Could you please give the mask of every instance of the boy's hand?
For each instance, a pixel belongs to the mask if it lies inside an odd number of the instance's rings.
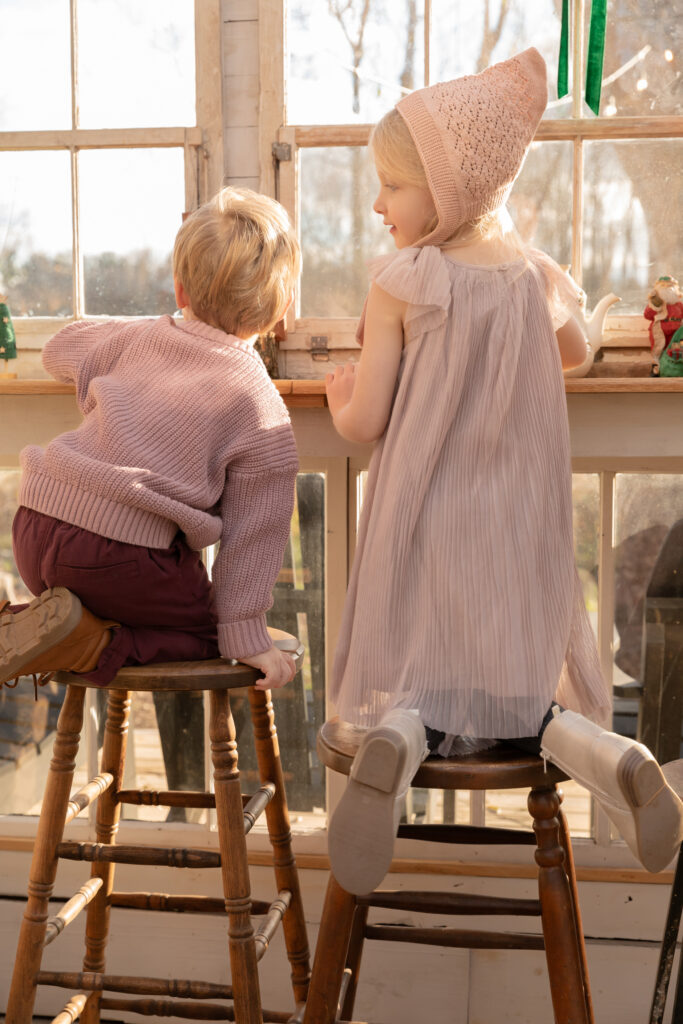
[[[296,672],[296,666],[294,658],[288,653],[273,646],[264,652],[251,656],[238,659],[243,663],[258,669],[264,673],[264,678],[256,682],[255,689],[264,690],[283,687],[293,679]]]
[[[331,413],[334,418],[338,411],[348,404],[352,397],[356,379],[356,363],[349,362],[344,365],[337,366],[334,372],[326,375],[325,381],[328,404]]]

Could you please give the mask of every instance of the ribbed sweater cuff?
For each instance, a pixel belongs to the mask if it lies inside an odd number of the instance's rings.
[[[271,638],[267,631],[265,615],[261,615],[254,618],[228,623],[218,623],[218,640],[221,657],[237,659],[264,652],[272,646]]]

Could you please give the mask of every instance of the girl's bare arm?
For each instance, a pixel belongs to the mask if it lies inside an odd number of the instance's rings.
[[[585,361],[588,352],[586,339],[581,329],[572,316],[568,321],[555,331],[559,348],[563,370],[572,369]]]
[[[328,403],[337,431],[347,440],[363,443],[375,441],[383,434],[389,419],[403,345],[403,318],[408,304],[393,297],[373,283],[370,289],[366,311],[363,348],[358,364],[349,363],[344,367],[337,367],[334,374],[327,374],[326,381]]]

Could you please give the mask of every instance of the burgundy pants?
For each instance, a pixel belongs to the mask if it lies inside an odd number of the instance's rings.
[[[87,609],[97,616],[121,623],[121,628],[114,630],[112,641],[102,654],[96,670],[86,674],[86,679],[106,687],[122,666],[165,661],[200,660],[218,657],[216,621],[212,586],[198,552],[188,546],[181,532],[168,549],[153,549],[112,540],[21,506],[13,521],[13,546],[16,565],[29,590],[36,595],[52,586],[63,586],[76,594]]]

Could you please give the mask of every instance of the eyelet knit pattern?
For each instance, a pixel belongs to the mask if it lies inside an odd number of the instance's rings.
[[[406,122],[424,166],[439,218],[436,229],[416,245],[437,245],[448,240],[461,225],[501,206],[506,200],[547,103],[546,63],[536,49],[530,48],[515,57],[495,65],[476,75],[464,77],[416,91],[399,102],[397,108]]]

